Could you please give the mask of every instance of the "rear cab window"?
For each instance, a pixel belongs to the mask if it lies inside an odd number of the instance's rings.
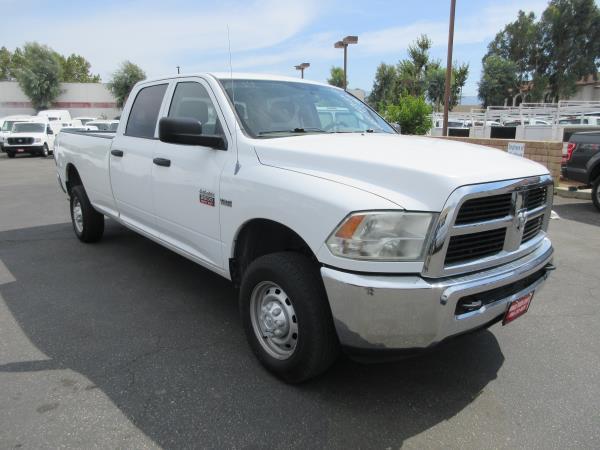
[[[156,126],[159,114],[163,100],[168,84],[160,84],[146,87],[141,89],[137,94],[128,117],[125,133],[126,136],[153,139],[155,134]]]

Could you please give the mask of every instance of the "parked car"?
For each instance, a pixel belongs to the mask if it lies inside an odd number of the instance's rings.
[[[116,131],[119,124],[119,120],[95,120],[93,121],[87,122],[87,125],[94,126],[99,130],[102,131]]]
[[[580,182],[592,187],[592,199],[595,206],[600,210],[600,132],[596,131],[592,132],[580,132],[572,134],[568,143],[566,158],[562,166],[562,175],[568,179]]]
[[[507,120],[502,124],[506,127],[514,127],[523,125],[526,126],[549,126],[553,123],[549,120],[540,119],[536,118],[527,118],[522,120]]]
[[[73,118],[73,120],[78,120],[82,123],[81,124],[85,126],[88,122],[97,120],[97,118],[95,117],[80,116],[78,117]]]
[[[11,134],[7,137],[5,145],[5,151],[9,158],[13,158],[18,154],[27,154],[38,155],[46,157],[54,151],[54,147],[55,135],[49,123],[42,120],[37,121],[19,122],[13,125]]]
[[[2,122],[3,120],[0,130],[0,150],[4,152],[4,148],[5,142],[7,138],[11,133],[12,127],[15,123],[33,120],[35,116],[23,115],[13,115],[2,118]]]
[[[239,285],[240,317],[252,350],[267,368],[290,383],[304,380],[327,370],[341,348],[353,358],[391,357],[428,349],[445,339],[500,322],[508,323],[527,311],[532,297],[552,270],[553,247],[546,233],[552,207],[553,183],[547,169],[534,161],[466,143],[400,135],[372,109],[340,88],[294,78],[228,73],[153,79],[138,83],[129,96],[116,134],[60,132],[55,155],[60,186],[69,196],[74,233],[83,243],[101,240],[105,215]],[[319,113],[319,108],[341,107],[353,120],[333,121]]]

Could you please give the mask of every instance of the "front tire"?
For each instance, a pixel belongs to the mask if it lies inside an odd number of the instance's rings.
[[[240,292],[240,309],[243,325],[252,350],[263,365],[277,376],[291,383],[298,383],[316,376],[325,371],[336,359],[339,349],[339,345],[325,291],[317,265],[310,261],[306,256],[291,252],[282,252],[263,256],[253,261],[245,272],[242,280]]]
[[[47,144],[45,142],[42,149],[42,151],[41,156],[46,157],[50,156],[49,155],[49,149]]]
[[[598,210],[600,211],[600,176],[596,178],[597,179],[593,182],[592,189],[592,199],[593,203]]]
[[[12,152],[7,150],[6,152],[8,157],[10,158],[14,158],[15,156],[16,155]]]
[[[70,206],[72,222],[74,231],[79,240],[86,243],[91,243],[99,241],[102,237],[104,230],[104,216],[93,208],[82,185],[72,187],[70,199]]]

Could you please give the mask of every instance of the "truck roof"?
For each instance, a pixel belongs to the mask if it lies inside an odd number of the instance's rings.
[[[280,81],[295,82],[333,87],[335,87],[325,83],[293,77],[277,75],[256,73],[232,72],[234,73],[226,72],[202,72],[200,73],[195,73],[172,75],[147,79],[140,82],[140,84],[143,84],[156,81],[176,79],[179,78],[186,78],[196,76],[207,76],[215,78],[219,80],[235,79],[254,80]]]

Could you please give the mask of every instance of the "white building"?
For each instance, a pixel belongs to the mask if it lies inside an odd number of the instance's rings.
[[[101,83],[61,83],[61,93],[53,103],[51,109],[68,109],[72,117],[82,116],[101,117],[111,119],[120,114],[120,110],[117,106],[115,99],[105,85]],[[1,81],[0,86],[0,117],[19,114],[36,114],[30,100],[23,92],[16,81]]]

